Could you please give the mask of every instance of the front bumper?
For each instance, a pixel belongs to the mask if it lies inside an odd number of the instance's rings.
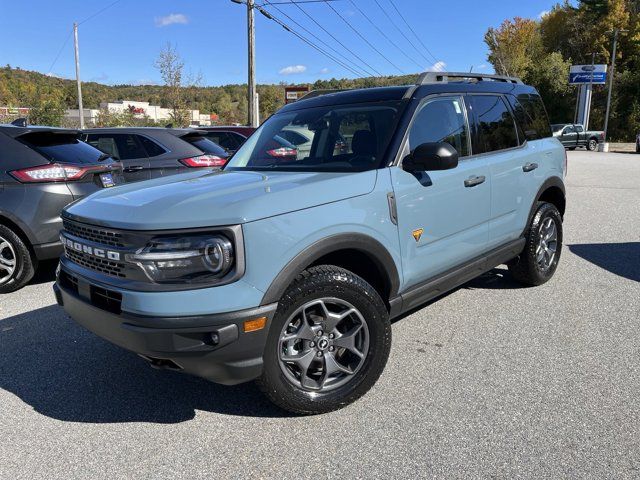
[[[202,377],[213,382],[230,385],[255,379],[262,373],[264,349],[270,324],[277,306],[273,304],[246,310],[209,315],[177,317],[154,317],[132,314],[120,310],[117,292],[111,292],[63,269],[59,273],[54,289],[57,301],[75,321],[97,335],[117,345],[140,355],[155,367],[176,370]],[[244,321],[266,316],[267,322],[264,329],[246,333],[242,330]]]

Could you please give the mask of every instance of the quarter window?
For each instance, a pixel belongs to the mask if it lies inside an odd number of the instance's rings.
[[[139,141],[143,146],[146,152],[148,157],[155,157],[166,153],[165,149],[160,146],[156,143],[149,139],[143,136],[138,136]]]
[[[458,151],[460,158],[469,155],[468,142],[469,132],[464,113],[464,107],[460,97],[440,97],[428,101],[421,108],[417,114],[409,132],[409,147],[411,152],[422,143],[431,143],[446,142],[453,146]]]
[[[477,145],[473,152],[479,154],[511,148],[518,146],[518,137],[514,120],[506,104],[501,96],[487,95],[478,95],[476,96],[471,96],[471,108],[474,113],[478,137]]]
[[[553,136],[544,105],[539,95],[531,94],[521,94],[516,97],[509,95],[507,96],[517,121],[524,133],[524,137],[528,140],[536,140]],[[553,130],[561,130],[562,126],[556,126]]]

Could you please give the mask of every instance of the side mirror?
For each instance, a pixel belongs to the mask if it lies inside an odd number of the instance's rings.
[[[458,151],[448,143],[444,142],[437,142],[433,143],[424,143],[415,148],[414,151],[403,160],[403,169],[409,172],[445,170],[456,168],[458,164],[459,156]]]

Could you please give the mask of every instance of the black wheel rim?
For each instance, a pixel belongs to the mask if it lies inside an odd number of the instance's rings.
[[[279,363],[282,371],[289,382],[301,389],[315,392],[332,390],[340,387],[351,381],[364,364],[368,354],[369,342],[369,328],[363,315],[351,304],[338,298],[328,297],[311,301],[298,308],[287,320],[281,332],[278,345]]]

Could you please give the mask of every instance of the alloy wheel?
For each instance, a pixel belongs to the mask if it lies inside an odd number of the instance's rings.
[[[540,269],[544,271],[548,270],[551,266],[555,258],[558,245],[558,232],[554,218],[547,217],[543,222],[540,228],[538,245],[536,251],[536,261]]]
[[[14,248],[10,242],[0,236],[0,285],[1,285],[9,281],[12,277],[16,268],[16,256]]]
[[[326,391],[335,389],[349,382],[365,363],[369,347],[369,328],[363,315],[351,304],[338,298],[321,298],[307,303],[298,308],[289,318],[283,327],[278,344],[280,368],[290,382],[297,387],[309,391]]]

